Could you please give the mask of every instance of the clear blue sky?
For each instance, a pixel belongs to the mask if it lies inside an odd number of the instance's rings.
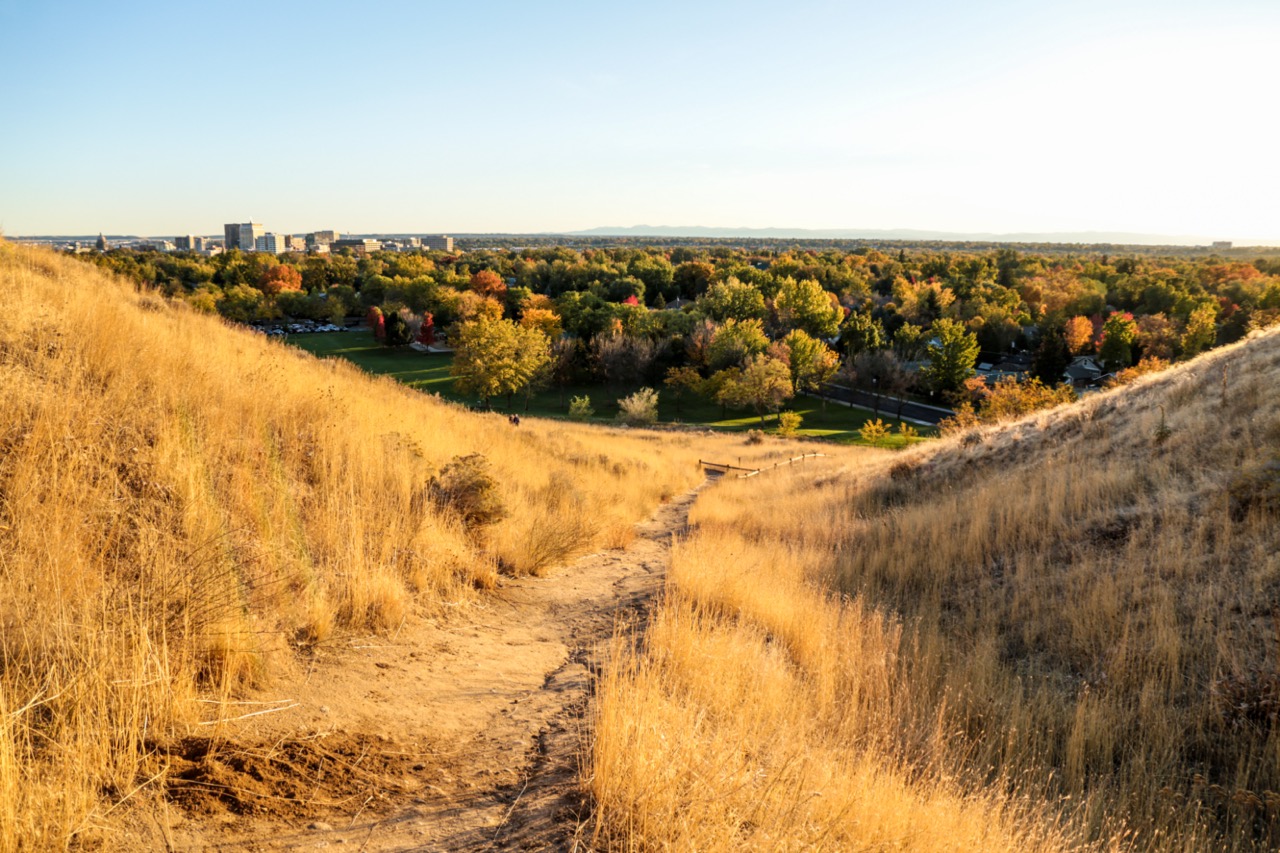
[[[1280,241],[1280,112],[1276,108],[1280,4],[1274,0],[1054,2],[700,2],[321,2],[123,3],[0,0],[0,227],[7,233],[217,233],[223,223],[252,217],[272,230],[519,232],[637,224],[941,229],[963,231],[1124,230]]]

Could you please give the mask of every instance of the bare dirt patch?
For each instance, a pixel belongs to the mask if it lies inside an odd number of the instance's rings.
[[[348,845],[354,850],[558,850],[584,846],[578,836],[587,807],[578,784],[580,758],[586,741],[592,673],[616,629],[641,624],[665,577],[671,536],[683,529],[696,489],[662,506],[651,519],[636,526],[635,540],[626,548],[595,553],[539,577],[504,579],[499,589],[455,617],[408,626],[390,637],[358,639],[316,657],[293,679],[273,686],[270,697],[292,702],[290,709],[230,724],[208,738],[157,746],[156,762],[169,765],[164,797],[136,810],[128,845],[179,851],[277,851]]]

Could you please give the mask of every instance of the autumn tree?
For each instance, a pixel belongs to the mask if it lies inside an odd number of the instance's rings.
[[[303,276],[296,267],[286,264],[277,264],[268,268],[261,276],[259,287],[265,294],[276,295],[285,291],[298,291],[302,290]]]
[[[931,327],[932,338],[926,348],[928,362],[921,370],[922,375],[936,391],[945,392],[958,390],[966,379],[973,374],[979,348],[976,338],[959,322],[945,318],[935,321]]]
[[[1034,378],[1021,383],[1014,376],[1005,376],[996,381],[982,400],[977,413],[980,420],[987,422],[997,422],[1017,418],[1035,411],[1074,401],[1077,393],[1068,385],[1060,384],[1050,386]]]
[[[512,321],[482,316],[458,325],[454,338],[455,355],[451,369],[456,389],[461,393],[474,395],[483,400],[487,409],[493,396],[506,395],[509,409],[511,396],[533,381],[550,359],[549,341],[539,329],[521,327]]]
[[[1186,328],[1181,339],[1181,347],[1183,356],[1189,358],[1197,355],[1212,346],[1216,339],[1216,308],[1210,304],[1203,304],[1192,311],[1188,319]]]
[[[551,308],[529,307],[524,310],[519,323],[528,328],[538,328],[550,340],[554,341],[560,338],[563,333],[561,318]]]
[[[507,286],[502,277],[496,271],[486,269],[475,272],[470,278],[470,289],[481,296],[495,299],[501,301],[506,294]]]
[[[777,412],[783,403],[794,395],[789,368],[784,362],[764,354],[753,355],[740,373],[725,383],[717,393],[717,400],[723,404],[735,407],[749,406],[755,410],[764,426],[766,412]]]
[[[1086,316],[1075,316],[1066,321],[1064,328],[1064,337],[1069,351],[1072,356],[1080,355],[1089,351],[1092,347],[1094,331],[1093,324]]]
[[[433,315],[429,312],[424,314],[416,338],[416,342],[428,347],[434,345],[436,338],[436,332]]]
[[[1139,317],[1137,321],[1138,331],[1138,347],[1140,351],[1140,360],[1151,358],[1168,361],[1173,358],[1175,349],[1179,342],[1179,336],[1173,322],[1162,312]]]
[[[384,315],[380,308],[376,306],[370,306],[366,316],[366,322],[378,342],[384,342],[386,329]]]
[[[486,296],[482,296],[472,291],[461,292],[457,308],[457,315],[460,322],[467,322],[479,319],[486,319],[495,320],[503,317],[503,305],[496,299]]]

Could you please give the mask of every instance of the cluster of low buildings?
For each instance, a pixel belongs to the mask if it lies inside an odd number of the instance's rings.
[[[195,252],[209,256],[232,250],[278,254],[292,252],[322,254],[349,249],[362,256],[375,251],[413,251],[421,249],[448,252],[454,252],[454,239],[446,235],[402,236],[388,239],[344,236],[334,230],[323,230],[297,235],[268,232],[261,223],[225,223],[222,241],[202,235],[179,235],[172,239],[162,238],[134,239],[113,244],[101,233],[92,245],[81,241],[59,242],[54,248],[79,253],[124,248],[170,252]]]
[[[246,252],[265,252],[275,254],[287,252],[304,252],[324,254],[343,249],[351,249],[357,254],[366,254],[373,251],[409,251],[425,248],[431,250],[451,252],[455,249],[453,238],[446,235],[435,235],[420,237],[405,237],[387,240],[349,236],[345,238],[335,230],[314,231],[302,236],[267,232],[262,224],[250,222],[224,224],[223,251],[235,249]],[[200,238],[188,237],[188,241]]]

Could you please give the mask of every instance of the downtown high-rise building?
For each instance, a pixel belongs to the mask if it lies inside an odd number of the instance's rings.
[[[248,252],[255,251],[257,239],[265,234],[265,227],[260,223],[224,224],[224,246],[226,250],[238,249]]]

